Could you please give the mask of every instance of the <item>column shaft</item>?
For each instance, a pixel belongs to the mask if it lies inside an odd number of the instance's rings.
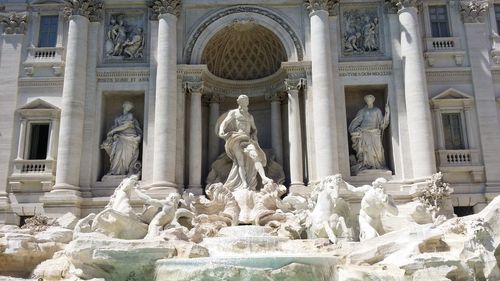
[[[281,108],[281,100],[271,100],[271,123],[272,135],[271,134],[272,141],[272,147],[275,154],[275,158],[277,162],[281,165],[283,165],[283,150],[282,131]]]
[[[324,10],[318,10],[311,13],[310,17],[311,29],[311,52],[312,70],[313,98],[314,134],[316,162],[317,176],[320,179],[326,176],[333,174],[339,170],[334,163],[335,145],[334,137],[332,136],[334,129],[331,111],[333,98],[332,66],[329,27],[328,12]]]
[[[191,93],[190,119],[189,152],[189,184],[188,188],[192,191],[197,191],[192,189],[198,189],[200,195],[201,194],[201,186],[202,150],[202,119],[201,96],[201,92],[197,91]]]
[[[302,147],[301,124],[300,115],[300,111],[299,90],[288,90],[288,102],[289,144],[290,146],[289,150],[290,158],[290,189],[293,189],[295,187],[301,187],[304,185],[303,178],[303,168]]]
[[[84,101],[86,89],[87,44],[89,20],[85,17],[77,15],[70,16],[69,26],[65,70],[63,91],[58,153],[58,161],[57,165],[55,190],[79,190],[80,162],[82,151],[84,112]]]
[[[220,104],[216,101],[211,101],[209,107],[209,118],[208,141],[208,164],[209,170],[211,164],[216,160],[220,153],[219,148],[219,138],[215,131],[216,122],[219,117],[220,113]]]
[[[399,10],[399,20],[402,28],[401,39],[402,56],[405,58],[404,78],[404,82],[407,116],[409,130],[410,148],[413,170],[413,178],[419,178],[429,176],[435,172],[436,168],[431,118],[424,61],[422,50],[422,44],[418,22],[417,8],[413,7],[409,7]]]
[[[176,70],[177,66],[176,57],[176,27],[177,17],[171,14],[163,14],[159,16],[157,64],[156,85],[155,120],[154,142],[153,181],[152,187],[161,188],[176,187],[175,181],[176,147],[176,115],[177,105]]]

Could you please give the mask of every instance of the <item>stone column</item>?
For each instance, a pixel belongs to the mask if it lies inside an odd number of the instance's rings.
[[[201,185],[202,161],[202,109],[201,105],[202,89],[202,82],[188,82],[185,86],[186,94],[190,95],[190,106],[189,141],[189,181],[187,191],[194,194],[199,195],[203,194],[202,183]]]
[[[480,141],[481,145],[486,177],[486,193],[493,195],[500,193],[500,173],[498,173],[500,166],[500,128],[498,124],[498,114],[495,96],[495,89],[491,71],[491,64],[490,49],[491,51],[490,29],[485,22],[489,5],[489,1],[468,0],[466,1],[460,1],[460,12],[463,18],[465,27],[467,48],[472,72],[472,77],[474,90],[476,111],[478,120]]]
[[[152,188],[166,191],[167,192],[176,192],[175,174],[176,170],[176,143],[177,139],[176,135],[177,97],[177,39],[176,34],[177,22],[177,18],[180,13],[180,0],[165,0],[163,1],[153,1],[151,7],[153,14],[158,16],[158,40],[157,63],[155,105],[154,153],[153,168],[153,181]]]
[[[58,160],[56,172],[56,182],[54,188],[55,191],[70,191],[79,196],[80,161],[82,153],[84,110],[84,102],[86,90],[86,76],[87,46],[89,18],[80,12],[83,8],[68,7],[66,7],[68,13],[69,23],[68,40],[66,50],[64,82],[62,98],[61,123],[60,126]]]
[[[211,169],[211,164],[216,160],[220,153],[219,147],[220,139],[216,133],[215,128],[217,120],[220,116],[220,104],[223,100],[223,96],[216,94],[211,94],[208,99],[209,103],[209,118],[208,141],[208,161],[207,165],[208,169]]]
[[[0,94],[0,103],[3,107],[0,111],[0,128],[2,128],[0,135],[0,223],[15,224],[19,222],[19,217],[12,212],[7,194],[8,178],[10,176],[12,159],[16,156],[11,148],[15,146],[14,140],[15,108],[17,107],[18,87],[18,81],[20,69],[23,45],[28,18],[26,13],[0,13],[0,24],[3,30],[0,34],[0,84],[2,88],[2,94]]]
[[[305,88],[305,79],[294,80],[288,79],[284,81],[288,94],[288,127],[289,131],[288,134],[289,138],[290,170],[290,192],[299,191],[304,188],[302,145],[301,120],[300,113],[301,115],[300,105],[299,92]]]
[[[423,56],[422,38],[420,34],[417,5],[422,1],[418,0],[389,0],[393,7],[398,9],[399,20],[401,27],[401,52],[404,63],[404,86],[408,124],[410,144],[409,150],[411,155],[413,171],[413,177],[418,179],[429,176],[436,171],[436,165],[432,129],[432,125],[425,69],[425,62]]]
[[[331,0],[306,0],[305,3],[309,12],[311,29],[310,31],[311,43],[310,51],[311,55],[312,69],[313,98],[312,96],[314,123],[314,136],[316,160],[317,180],[329,175],[338,172],[338,163],[335,163],[336,150],[335,139],[333,135],[334,129],[335,119],[331,113],[333,106],[334,85],[332,80],[333,76],[331,47],[330,42],[329,17],[329,9],[331,9],[335,1]]]
[[[280,92],[276,92],[268,95],[266,95],[266,99],[270,101],[271,105],[271,139],[273,151],[275,156],[276,162],[283,166],[283,150],[282,131],[281,108],[281,103],[284,98],[284,93]]]

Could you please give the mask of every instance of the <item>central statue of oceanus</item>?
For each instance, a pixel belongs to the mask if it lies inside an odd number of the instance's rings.
[[[218,119],[216,127],[216,134],[225,141],[225,148],[226,154],[230,157],[233,162],[231,170],[224,186],[230,190],[244,189],[255,190],[257,185],[257,174],[261,176],[263,186],[274,181],[265,175],[264,168],[266,165],[266,155],[259,145],[257,137],[257,129],[252,115],[248,112],[249,98],[245,95],[241,95],[237,98],[238,108],[231,110],[224,114]]]

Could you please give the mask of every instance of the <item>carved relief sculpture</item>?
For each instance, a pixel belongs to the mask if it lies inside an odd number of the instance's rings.
[[[351,9],[344,9],[342,16],[343,34],[343,54],[347,56],[356,55],[364,55],[377,54],[380,52],[379,19],[378,11],[376,8],[370,9],[361,9],[357,8],[355,9],[349,8]]]
[[[364,98],[366,106],[360,110],[350,124],[348,129],[350,134],[351,134],[352,146],[356,153],[356,162],[351,168],[351,170],[354,175],[358,175],[363,170],[379,169],[386,170],[386,165],[382,140],[383,132],[387,127],[389,123],[389,107],[387,103],[385,110],[385,115],[382,115],[382,111],[378,108],[374,106],[375,97],[372,95],[366,95]]]
[[[140,21],[142,20],[129,16],[125,21],[125,15],[121,14],[111,15],[108,30],[106,34],[107,37],[105,43],[105,53],[108,58],[129,59],[140,59],[144,57],[144,47],[145,43],[143,31]],[[129,24],[129,22],[135,22],[135,25]]]
[[[127,101],[123,103],[123,114],[119,116],[114,120],[114,124],[111,130],[107,133],[107,137],[100,147],[109,155],[110,161],[110,169],[107,175],[125,175],[136,174],[140,172],[140,163],[138,162],[139,152],[139,146],[142,136],[142,130],[137,119],[136,120],[131,112],[133,108],[133,104]]]
[[[233,163],[231,170],[224,186],[231,190],[244,189],[255,190],[257,183],[257,173],[261,177],[263,185],[274,182],[265,175],[264,166],[266,166],[266,156],[263,150],[259,147],[257,136],[257,129],[253,117],[248,111],[249,98],[245,95],[240,95],[237,100],[238,108],[231,110],[220,117],[217,123],[216,129],[218,136],[225,140],[225,151]]]
[[[24,34],[27,26],[28,18],[26,13],[16,13],[12,12],[14,13],[0,13],[0,23],[3,27],[3,32],[6,34]]]

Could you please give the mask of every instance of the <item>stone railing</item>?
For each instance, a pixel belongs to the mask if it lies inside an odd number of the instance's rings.
[[[55,75],[60,75],[62,72],[63,60],[63,56],[64,48],[60,47],[32,47],[27,49],[28,53],[26,61],[23,63],[25,71],[28,76],[32,76],[36,68],[43,67],[52,67]]]
[[[480,157],[479,150],[440,150],[437,152],[440,166],[469,166],[480,165]]]
[[[439,37],[435,38],[425,38],[426,44],[426,49],[428,52],[437,51],[448,51],[461,50],[460,38],[458,37]]]
[[[56,162],[53,160],[14,160],[14,166],[13,175],[21,176],[26,175],[37,175],[41,174],[52,175],[55,173],[55,166]]]

